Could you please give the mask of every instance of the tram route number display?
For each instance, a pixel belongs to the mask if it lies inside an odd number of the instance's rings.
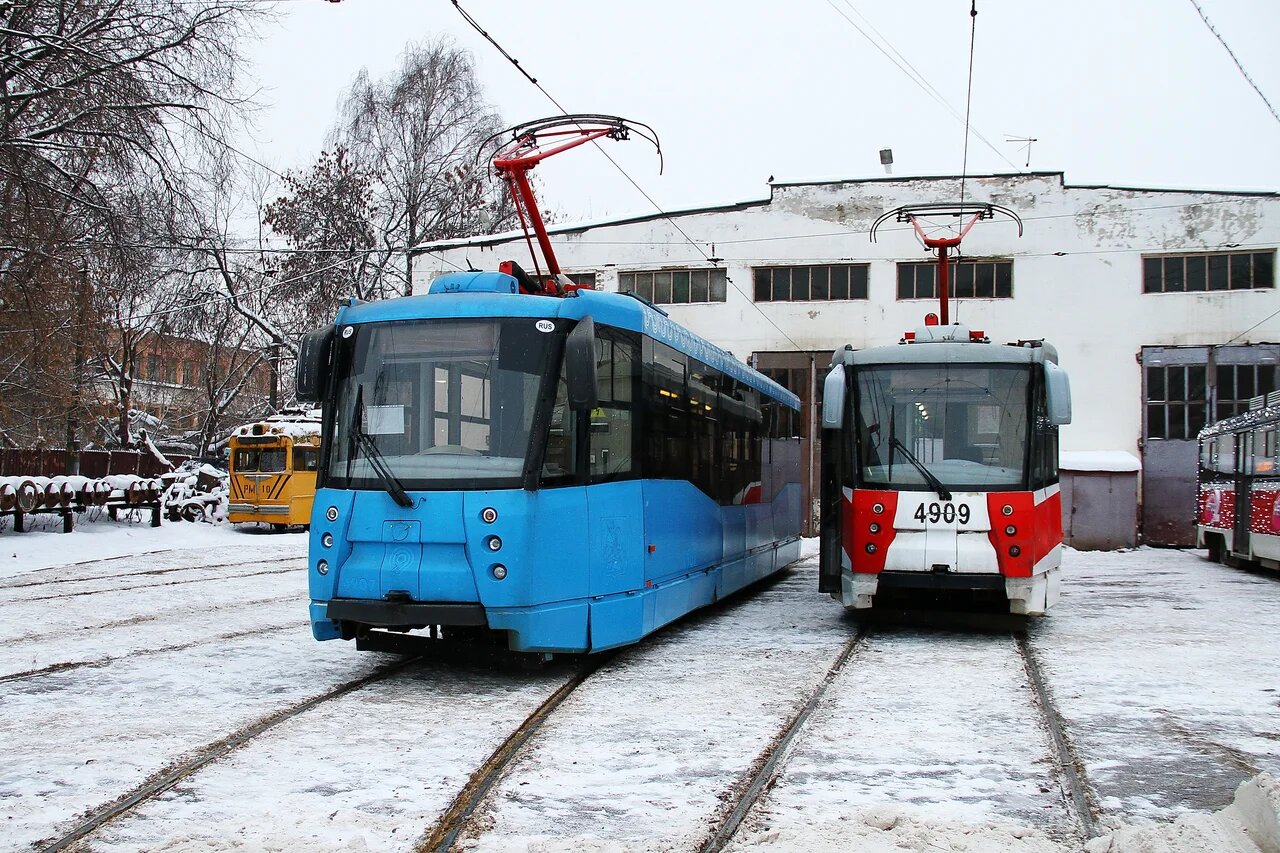
[[[936,524],[940,522],[953,525],[958,520],[961,525],[967,525],[971,517],[971,508],[966,504],[956,504],[949,502],[939,502],[920,503],[913,515],[914,519],[922,523]]]

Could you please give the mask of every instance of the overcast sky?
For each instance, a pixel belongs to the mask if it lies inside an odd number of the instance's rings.
[[[627,4],[598,0],[462,0],[462,4],[568,111],[618,114],[650,124],[660,135],[667,166],[661,177],[652,148],[641,141],[605,143],[614,157],[666,211],[768,197],[767,178],[783,181],[884,176],[878,149],[893,148],[897,176],[960,174],[963,156],[963,123],[858,32],[851,20],[920,73],[963,118],[970,37],[969,0],[651,0]],[[989,142],[970,136],[969,174],[1025,170],[1027,147],[1006,137],[1032,137],[1030,169],[1065,172],[1069,184],[1280,190],[1280,125],[1187,0],[978,0],[971,125]],[[265,107],[245,148],[280,170],[309,166],[336,116],[338,99],[362,66],[376,79],[393,71],[406,42],[446,35],[473,53],[487,98],[509,125],[559,112],[459,15],[450,0],[294,0],[277,4],[278,16],[249,51]],[[588,146],[538,167],[546,203],[571,220],[652,212],[653,208],[599,153]],[[1265,95],[1280,110],[1280,16],[1275,0],[1196,0]]]

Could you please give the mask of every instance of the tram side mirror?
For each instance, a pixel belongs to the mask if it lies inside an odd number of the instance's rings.
[[[1050,422],[1056,425],[1063,425],[1070,424],[1072,420],[1071,396],[1068,375],[1058,364],[1046,361],[1044,364],[1046,383],[1048,415]]]
[[[827,429],[841,429],[843,425],[846,406],[846,386],[844,365],[839,364],[832,367],[824,381],[822,417],[822,428]]]
[[[303,335],[300,343],[295,373],[296,395],[298,402],[311,403],[322,402],[326,381],[330,371],[336,327],[331,325]]]
[[[570,408],[575,411],[589,411],[597,406],[598,400],[597,367],[596,356],[594,322],[589,315],[580,320],[566,340],[565,364],[566,380]]]

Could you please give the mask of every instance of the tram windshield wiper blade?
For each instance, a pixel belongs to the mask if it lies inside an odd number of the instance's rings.
[[[359,384],[357,391],[351,427],[352,435],[358,446],[365,454],[374,470],[382,481],[385,489],[400,507],[409,508],[413,506],[413,502],[407,494],[402,484],[390,469],[384,457],[373,438],[365,432],[362,425],[363,405],[363,385]],[[355,456],[353,451],[349,456],[348,479],[350,479],[350,462]]]
[[[930,486],[938,493],[940,498],[945,501],[952,501],[952,495],[945,485],[908,449],[904,443],[895,436],[890,439],[891,446],[899,450],[912,465],[917,468]]]

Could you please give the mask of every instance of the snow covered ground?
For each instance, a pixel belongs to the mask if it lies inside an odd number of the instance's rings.
[[[306,619],[305,537],[194,523],[159,527],[102,520],[71,532],[0,533],[0,851],[42,849],[96,810],[183,762],[208,761],[163,793],[99,827],[78,850],[410,850],[420,843],[476,769],[529,714],[573,674],[567,665],[530,673],[418,662],[379,678],[395,658],[311,640]],[[1265,773],[1280,778],[1280,670],[1274,659],[1280,628],[1280,576],[1219,567],[1195,552],[1141,549],[1124,553],[1067,552],[1062,602],[1030,630],[1030,642],[1082,769],[1104,838],[1088,842],[1090,850],[1280,849],[1280,791]],[[723,820],[762,755],[823,679],[858,626],[835,602],[817,594],[813,542],[803,561],[787,573],[624,650],[582,684],[521,750],[488,795],[458,844],[477,850],[696,850]],[[1063,851],[1086,845],[1017,647],[1008,633],[944,630],[919,625],[872,629],[828,687],[729,845],[731,849]],[[263,730],[232,749],[226,738]],[[1257,777],[1230,809],[1239,784]]]

